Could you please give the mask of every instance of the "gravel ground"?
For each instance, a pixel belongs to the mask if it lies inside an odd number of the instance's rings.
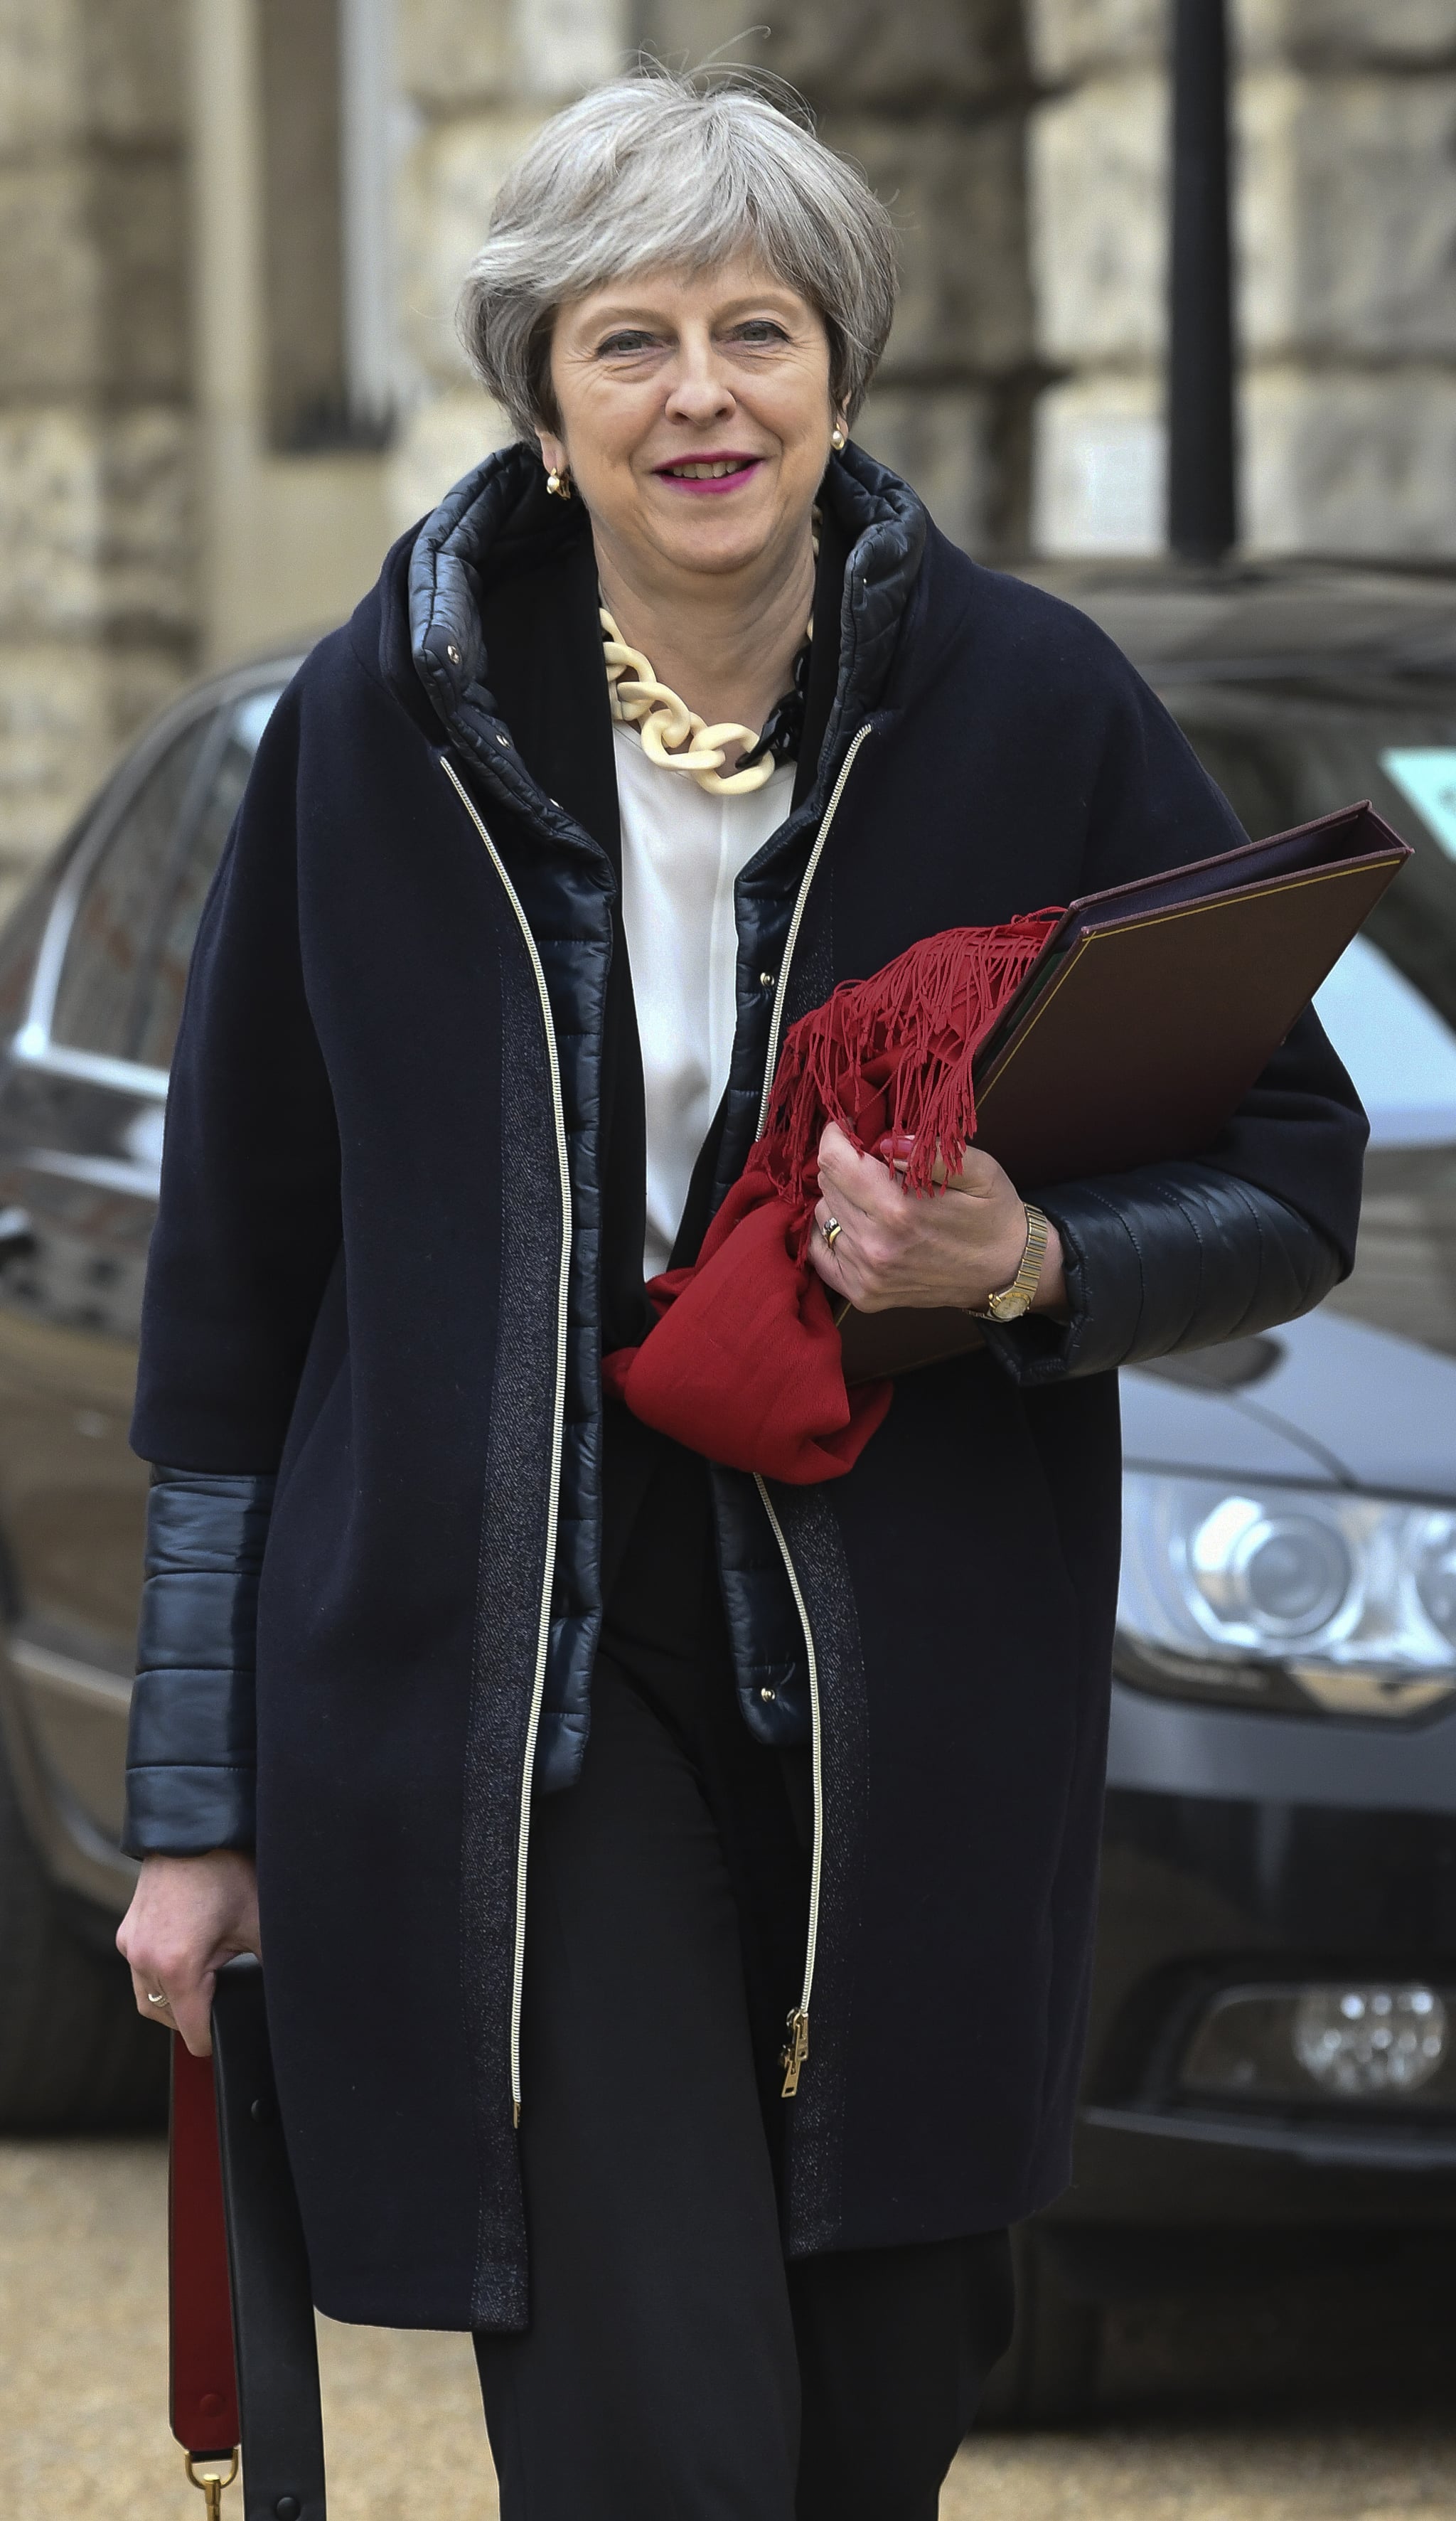
[[[1456,2521],[1456,2395],[1451,2386],[1456,2292],[1439,2248],[1389,2259],[1357,2256],[1313,2271],[1238,2271],[1210,2293],[1126,2307],[1113,2317],[1100,2421],[1079,2433],[983,2437],[963,2452],[941,2501],[945,2521]],[[0,2144],[0,2513],[5,2520],[202,2521],[165,2424],[164,2157],[158,2142],[63,2140]],[[464,2339],[350,2329],[320,2323],[333,2521],[488,2521],[497,2509],[468,2344]],[[222,2508],[238,2521],[236,2489]]]

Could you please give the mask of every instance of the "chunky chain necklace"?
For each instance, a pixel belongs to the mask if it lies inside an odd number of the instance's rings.
[[[781,762],[796,757],[802,725],[810,631],[795,660],[795,686],[777,702],[761,732],[735,721],[706,722],[657,677],[646,655],[624,642],[611,614],[603,607],[599,612],[613,718],[618,723],[635,725],[649,758],[665,768],[686,772],[705,793],[725,795],[751,793],[765,785]],[[738,768],[726,775],[721,772],[728,745],[735,742],[751,748],[740,755]]]
[[[761,731],[731,721],[707,723],[658,678],[647,656],[624,641],[611,613],[603,605],[599,610],[613,719],[636,727],[649,758],[665,768],[686,772],[706,794],[749,794],[764,786],[782,763],[796,758],[802,735],[812,626],[811,617],[794,663],[792,687],[776,703]],[[733,772],[722,774],[727,746],[733,742],[746,746]],[[818,510],[814,518],[813,548],[816,561],[819,553]]]

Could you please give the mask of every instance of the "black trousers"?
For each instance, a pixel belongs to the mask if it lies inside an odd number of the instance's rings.
[[[655,1484],[625,1554],[594,1684],[592,1732],[579,1784],[537,1805],[531,1837],[521,2132],[531,2265],[531,2321],[520,2337],[478,2336],[477,2352],[504,2521],[934,2521],[940,2486],[1012,2322],[1011,2262],[1005,2233],[784,2262],[778,2177],[784,2114],[777,2056],[801,1976],[810,1848],[800,1761],[765,1750],[748,1733],[732,1691],[700,1467],[677,1455]]]

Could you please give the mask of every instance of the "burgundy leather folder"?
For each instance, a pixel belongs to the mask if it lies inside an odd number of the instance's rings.
[[[1206,1153],[1412,850],[1366,802],[1203,861],[1084,897],[1069,906],[989,1034],[975,1062],[978,1146],[995,1156],[1026,1196],[1049,1184]],[[853,1382],[936,1361],[982,1345],[975,1317],[951,1310],[902,1310],[861,1315],[846,1308],[841,1322],[846,1379]]]

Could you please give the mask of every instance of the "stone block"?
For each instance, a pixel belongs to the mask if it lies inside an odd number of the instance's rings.
[[[1026,276],[1022,120],[1011,113],[972,125],[948,119],[923,123],[865,117],[825,117],[822,137],[859,165],[895,219],[902,292],[884,370],[887,383],[927,371],[999,374],[1022,366],[1031,351],[1031,317]]]
[[[455,333],[455,309],[466,273],[486,233],[491,206],[502,179],[541,124],[542,113],[523,106],[505,106],[428,130],[407,157],[399,192],[400,315],[407,347],[427,376],[456,385],[471,373]]]
[[[185,140],[188,128],[189,50],[192,32],[190,0],[76,0],[84,50],[86,129],[112,142],[131,144]],[[27,0],[10,0],[10,5],[27,6]]]
[[[1089,377],[1052,388],[1039,396],[1032,421],[1032,547],[1046,554],[1148,555],[1163,549],[1165,542],[1166,453],[1160,380],[1151,374]]]
[[[522,95],[552,101],[574,95],[627,68],[634,44],[634,22],[629,0],[511,0],[517,88]]]
[[[397,28],[402,82],[407,91],[435,115],[448,115],[513,97],[564,100],[626,68],[635,38],[627,0],[403,0]]]
[[[1403,68],[1456,62],[1456,20],[1447,0],[1383,0],[1378,9],[1368,0],[1235,0],[1235,36],[1243,60],[1290,56],[1313,66],[1388,63]]]
[[[1044,80],[1060,83],[1100,71],[1162,64],[1167,49],[1168,0],[1026,0],[1027,40],[1033,68]]]
[[[89,218],[89,179],[82,163],[64,161],[0,168],[0,396],[86,390],[98,382],[98,330],[99,273]]]
[[[183,129],[187,26],[184,0],[0,0],[0,157],[65,145],[89,135],[126,144],[179,139]]]
[[[175,650],[133,644],[120,651],[77,641],[0,641],[0,880],[13,882],[38,864],[63,836],[139,726],[173,696],[187,675]]]
[[[1155,72],[1134,72],[1089,80],[1081,89],[1041,109],[1031,119],[1028,158],[1030,258],[1038,348],[1053,363],[1136,362],[1160,356],[1165,327],[1167,122],[1164,81]]]
[[[855,440],[909,482],[920,494],[941,530],[966,551],[984,551],[994,542],[1003,499],[994,437],[996,398],[983,389],[953,387],[911,387],[887,385],[873,390],[854,428]]]
[[[1244,537],[1250,547],[1267,553],[1310,552],[1353,556],[1433,558],[1456,555],[1456,372],[1433,367],[1401,367],[1375,374],[1315,372],[1289,365],[1253,371],[1245,390]]]
[[[210,660],[220,663],[268,648],[283,653],[304,645],[350,615],[378,576],[381,560],[393,538],[386,498],[386,457],[374,451],[330,451],[260,458],[246,423],[208,433],[206,475],[209,503],[203,544],[207,646]]]
[[[74,136],[82,122],[77,70],[77,12],[75,0],[0,0],[0,157],[48,146]]]
[[[1243,174],[1239,223],[1242,320],[1246,344],[1256,352],[1456,357],[1456,77],[1313,76],[1276,69],[1243,82],[1239,119]]]
[[[95,338],[100,383],[112,393],[142,397],[188,394],[192,384],[189,338],[188,266],[189,218],[185,169],[179,160],[144,157],[131,160],[102,156],[91,167],[86,194],[97,284]]]
[[[476,388],[444,392],[420,404],[405,420],[389,457],[387,495],[393,530],[401,531],[437,505],[447,490],[487,454],[511,441],[513,432],[502,409]]]
[[[144,629],[183,634],[192,630],[196,612],[190,511],[191,452],[188,421],[179,412],[162,407],[101,418],[74,407],[0,412],[0,638],[21,635],[28,624],[41,636],[80,633],[87,636]]]
[[[185,390],[188,379],[185,268],[185,206],[180,166],[160,159],[67,158],[0,168],[0,397],[46,396],[75,391],[154,395]]]
[[[452,113],[508,94],[513,69],[513,13],[509,0],[395,0],[395,41],[398,75],[403,91],[433,113]]]
[[[1017,0],[919,0],[912,9],[892,11],[877,0],[791,0],[774,10],[768,32],[746,38],[744,14],[731,0],[658,0],[649,13],[648,41],[665,60],[699,62],[723,51],[730,60],[757,63],[791,83],[818,110],[898,112],[978,105],[1021,85],[1024,72],[1024,49]]]

